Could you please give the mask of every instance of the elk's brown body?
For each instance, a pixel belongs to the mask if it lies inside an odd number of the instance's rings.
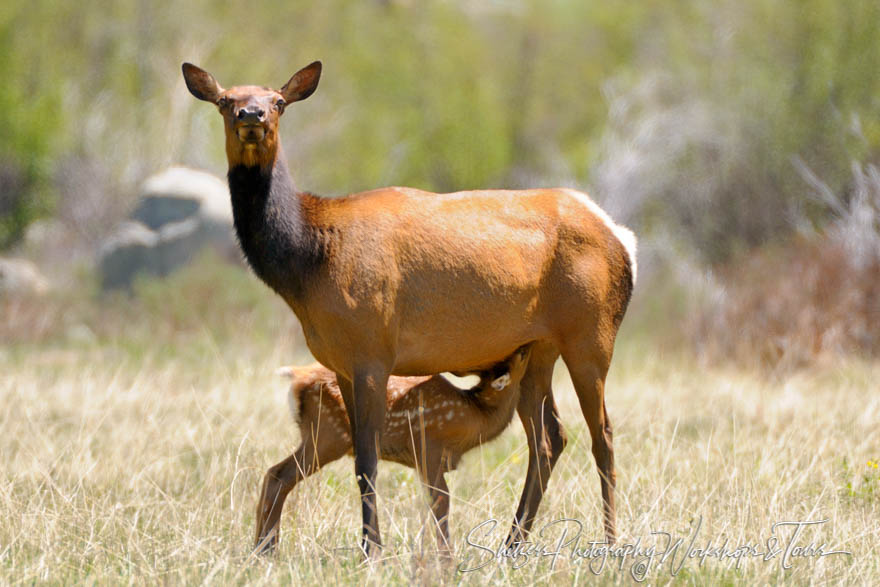
[[[606,538],[615,540],[614,473],[611,425],[605,410],[604,385],[617,331],[636,279],[635,240],[631,232],[613,223],[585,194],[570,189],[500,190],[434,194],[409,188],[385,188],[330,200],[295,191],[281,149],[277,122],[286,105],[309,96],[317,86],[321,67],[317,61],[300,71],[279,91],[249,85],[223,90],[209,73],[187,63],[183,68],[188,88],[196,97],[217,104],[225,120],[229,179],[236,231],[247,258],[258,276],[283,297],[301,321],[308,346],[316,359],[336,373],[353,431],[356,473],[361,492],[365,551],[381,543],[374,494],[378,438],[384,426],[386,385],[390,374],[416,375],[479,370],[502,360],[522,345],[534,342],[517,409],[528,436],[530,455],[524,490],[508,541],[521,541],[531,526],[553,466],[566,443],[550,387],[553,365],[560,354],[569,369],[591,436],[602,489]]]
[[[509,424],[519,398],[519,384],[528,363],[528,347],[523,347],[504,362],[481,374],[481,382],[472,389],[459,389],[439,375],[428,377],[390,377],[386,396],[387,410],[380,448],[380,458],[416,468],[428,491],[441,549],[448,552],[449,542],[448,523],[449,495],[444,473],[455,469],[462,455],[473,448],[498,436]],[[280,515],[286,497],[299,481],[353,450],[350,423],[335,374],[318,363],[307,367],[291,367],[282,371],[291,378],[290,399],[302,442],[291,456],[269,470],[264,479],[257,508],[257,540],[268,540],[257,546],[271,547],[277,540]]]

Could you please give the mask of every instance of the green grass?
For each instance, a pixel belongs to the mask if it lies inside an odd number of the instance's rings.
[[[265,469],[288,454],[297,441],[286,405],[285,384],[272,373],[278,365],[308,361],[296,321],[270,293],[237,268],[191,269],[162,284],[143,282],[138,298],[55,297],[39,303],[69,322],[46,329],[41,337],[9,338],[0,355],[0,584],[136,583],[395,584],[571,583],[594,578],[585,561],[533,559],[517,570],[502,562],[465,575],[437,562],[422,490],[413,471],[385,462],[380,466],[379,505],[385,548],[382,562],[364,566],[354,549],[361,525],[351,458],[339,460],[295,489],[286,506],[278,556],[256,559],[250,553],[257,488]],[[791,569],[783,569],[780,560],[744,559],[737,571],[731,561],[689,559],[673,577],[673,562],[657,563],[648,571],[648,584],[880,583],[879,473],[867,463],[880,460],[878,423],[880,363],[851,360],[781,377],[701,365],[684,354],[622,335],[608,382],[608,411],[614,425],[618,484],[618,524],[622,542],[659,543],[651,531],[666,531],[688,542],[693,520],[702,519],[697,544],[729,538],[731,546],[766,541],[775,522],[829,519],[824,525],[804,530],[800,543],[815,542],[853,554],[793,559]],[[470,453],[449,480],[453,497],[451,527],[457,561],[475,560],[481,552],[465,543],[468,529],[495,518],[500,524],[486,542],[497,546],[515,511],[527,462],[525,437],[517,421],[496,441]],[[599,485],[585,426],[564,368],[558,368],[554,387],[570,442],[554,472],[535,527],[568,517],[581,521],[585,541],[602,537]],[[629,561],[620,568],[610,560],[598,578],[604,583],[632,583]]]

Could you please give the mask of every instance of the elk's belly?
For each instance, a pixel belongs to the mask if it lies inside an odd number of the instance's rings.
[[[423,311],[406,313],[399,322],[394,373],[401,375],[423,375],[449,371],[472,371],[484,369],[506,358],[520,346],[529,342],[548,338],[550,334],[536,318],[534,304],[526,303],[503,304],[497,300],[481,305],[471,300],[459,300],[453,295],[448,303],[422,306]]]

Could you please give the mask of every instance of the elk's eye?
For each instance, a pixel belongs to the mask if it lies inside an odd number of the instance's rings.
[[[224,109],[228,106],[229,102],[227,98],[220,98],[217,103],[217,105],[220,109]]]
[[[275,108],[280,111],[283,110],[285,103],[286,102],[282,99],[278,99],[275,104]]]

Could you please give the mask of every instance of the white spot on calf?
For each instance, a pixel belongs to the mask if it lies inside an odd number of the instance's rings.
[[[491,387],[496,390],[501,390],[508,386],[510,382],[511,378],[509,373],[505,373],[505,374],[499,377],[492,381]]]

